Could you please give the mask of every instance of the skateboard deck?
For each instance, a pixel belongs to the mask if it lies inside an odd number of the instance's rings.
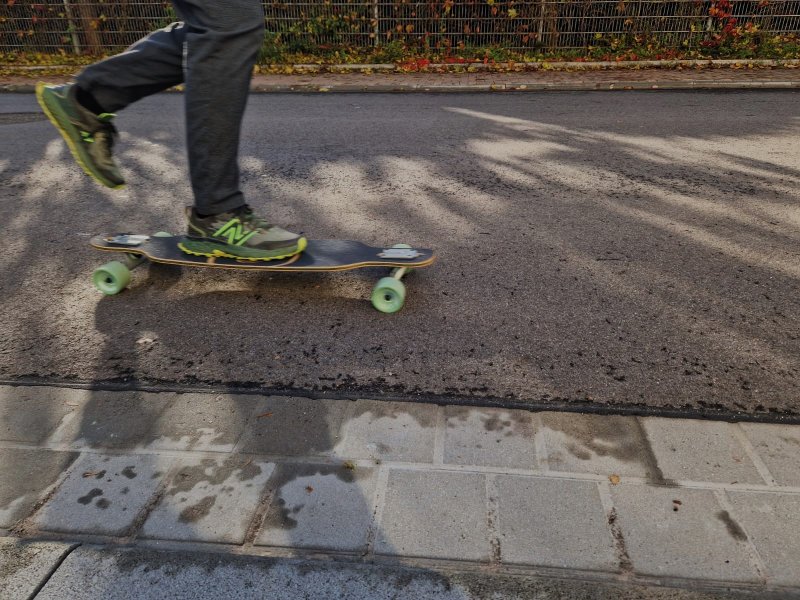
[[[301,253],[286,259],[270,261],[256,261],[223,257],[192,256],[182,251],[178,245],[185,237],[159,233],[151,236],[122,233],[98,235],[91,239],[90,245],[100,251],[121,253],[121,260],[110,262],[96,270],[93,276],[94,286],[108,295],[114,295],[125,289],[130,281],[130,271],[145,261],[191,267],[280,272],[317,272],[340,271],[370,267],[385,267],[393,269],[392,276],[381,279],[373,292],[372,299],[373,305],[382,312],[395,312],[401,308],[405,297],[405,288],[401,280],[409,270],[429,266],[436,260],[433,251],[429,249],[416,249],[404,244],[398,244],[392,247],[373,247],[357,241],[337,240],[309,240],[307,248]]]

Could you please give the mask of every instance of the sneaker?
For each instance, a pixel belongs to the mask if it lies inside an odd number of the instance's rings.
[[[290,257],[303,251],[307,245],[307,239],[271,224],[254,214],[251,208],[246,205],[237,210],[207,217],[200,217],[193,208],[187,208],[188,226],[187,238],[178,244],[181,250],[192,255],[215,257],[225,257],[249,260],[276,260]]]
[[[97,115],[80,105],[76,99],[77,84],[49,85],[40,82],[36,88],[36,97],[42,109],[64,138],[73,156],[86,173],[100,183],[111,188],[121,188],[125,183],[118,167],[112,157],[113,144],[118,134],[116,129],[110,121],[116,116],[107,112]]]

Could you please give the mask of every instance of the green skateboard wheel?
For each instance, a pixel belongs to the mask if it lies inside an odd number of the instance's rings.
[[[171,233],[161,231],[154,233],[152,237],[173,237]]]
[[[383,277],[376,285],[372,293],[371,300],[374,307],[379,311],[385,313],[394,313],[401,309],[404,303],[406,292],[405,285],[400,281],[392,277]]]
[[[130,270],[125,265],[118,261],[111,261],[95,270],[93,274],[93,281],[94,285],[98,290],[107,295],[114,295],[119,293],[126,288],[130,281]]]

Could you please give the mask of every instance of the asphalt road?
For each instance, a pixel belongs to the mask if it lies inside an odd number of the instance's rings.
[[[396,315],[377,314],[366,299],[380,272],[262,275],[153,267],[135,272],[131,288],[117,297],[103,297],[91,287],[90,274],[106,257],[86,247],[91,234],[113,230],[144,232],[182,230],[182,206],[190,202],[183,143],[182,96],[161,94],[121,113],[118,155],[131,185],[120,193],[99,188],[76,167],[54,129],[34,115],[38,107],[29,95],[0,95],[0,328],[0,377],[89,382],[120,381],[230,384],[371,396],[402,395],[690,409],[716,408],[748,412],[800,412],[798,281],[800,277],[800,109],[796,92],[587,93],[500,95],[268,95],[251,97],[243,133],[243,184],[251,203],[277,222],[316,238],[356,239],[375,244],[402,242],[436,248],[440,262],[411,276],[405,309]]]

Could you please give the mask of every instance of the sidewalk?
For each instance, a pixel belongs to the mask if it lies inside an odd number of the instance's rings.
[[[774,69],[659,69],[580,71],[533,71],[502,73],[483,72],[469,73],[401,73],[289,75],[255,76],[252,87],[255,92],[315,91],[362,92],[411,92],[562,91],[650,89],[791,89],[800,87],[800,69],[794,68]]]
[[[499,73],[481,71],[473,73],[413,73],[375,72],[255,75],[251,89],[258,93],[283,92],[452,92],[573,90],[686,89],[795,89],[800,87],[800,68],[689,68],[685,69],[618,69],[589,71],[545,70]],[[34,90],[36,78],[14,76],[0,78],[0,91],[29,93]],[[67,76],[43,76],[41,80],[56,83],[70,80]]]
[[[91,557],[92,545],[169,549],[183,554],[204,549],[226,554],[343,561],[349,568],[400,564],[437,573],[444,569],[519,577],[551,577],[619,584],[680,587],[698,591],[730,590],[800,598],[800,426],[586,415],[373,401],[320,400],[250,395],[102,392],[44,387],[0,387],[0,536],[83,544],[80,552],[61,562],[74,546],[50,545],[37,554],[50,568],[19,559],[20,544],[7,541],[0,549],[0,596],[24,598],[73,564],[77,572],[105,559]],[[127,574],[141,566],[118,556],[108,564]],[[101,569],[93,579],[89,568],[85,585],[103,585]]]

